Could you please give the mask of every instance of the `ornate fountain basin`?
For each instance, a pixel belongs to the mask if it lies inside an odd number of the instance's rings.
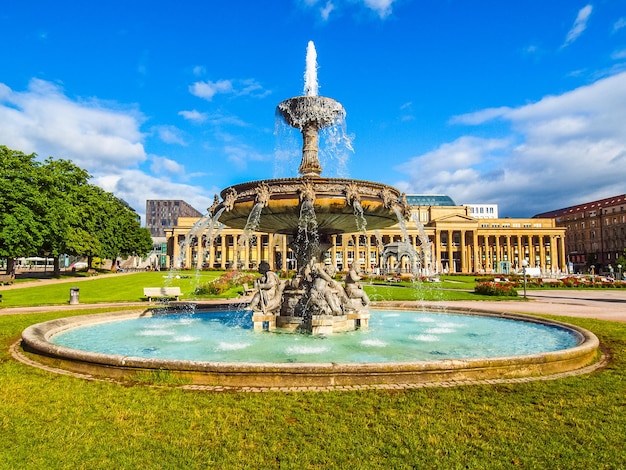
[[[297,233],[300,221],[301,203],[307,199],[313,202],[319,235],[327,235],[357,232],[362,229],[358,224],[359,218],[355,216],[355,205],[358,200],[368,230],[382,229],[398,223],[397,211],[403,215],[407,209],[402,201],[400,192],[395,188],[382,184],[368,181],[315,177],[301,177],[248,182],[232,186],[223,190],[221,194],[223,201],[221,205],[226,209],[220,217],[219,221],[232,228],[244,229],[254,205],[260,203],[264,205],[258,227],[259,231],[269,233],[292,234]]]
[[[308,125],[313,124],[316,129],[330,126],[334,124],[339,120],[345,118],[345,111],[342,105],[338,102],[331,98],[319,96],[298,96],[281,102],[277,107],[277,112],[280,113],[289,125],[302,130]]]

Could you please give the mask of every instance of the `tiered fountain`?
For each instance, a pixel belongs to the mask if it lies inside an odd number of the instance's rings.
[[[221,193],[222,200],[209,209],[214,214],[221,212],[219,220],[225,225],[244,230],[244,236],[251,231],[289,235],[291,249],[295,252],[298,274],[289,282],[279,281],[266,264],[261,265],[263,276],[258,292],[251,305],[256,330],[288,329],[317,334],[325,334],[367,327],[369,316],[367,296],[357,283],[357,274],[351,270],[344,286],[334,281],[332,268],[324,263],[324,254],[331,246],[330,235],[361,232],[388,227],[399,222],[398,217],[409,218],[410,210],[399,191],[387,185],[366,181],[321,177],[322,169],[318,155],[319,130],[340,123],[345,117],[345,111],[341,104],[330,98],[317,96],[316,57],[313,42],[308,43],[305,79],[305,95],[283,101],[277,107],[277,113],[291,126],[300,130],[303,138],[302,158],[299,170],[301,177],[247,182],[226,188]]]
[[[350,272],[345,285],[335,282],[322,259],[332,234],[373,230],[405,221],[409,211],[397,189],[365,181],[322,178],[317,151],[318,131],[344,117],[343,108],[335,101],[317,96],[311,57],[315,52],[311,43],[307,57],[307,95],[279,103],[278,112],[291,125],[301,130],[304,138],[301,177],[245,183],[225,189],[214,205],[211,216],[203,219],[191,230],[197,234],[219,221],[244,230],[242,239],[256,231],[289,235],[300,268],[295,278],[284,283],[263,263],[259,292],[250,304],[255,329],[303,330],[311,335],[275,335],[270,342],[250,329],[246,311],[222,309],[180,314],[180,310],[161,309],[74,316],[29,326],[22,334],[22,347],[33,354],[26,357],[16,351],[14,356],[27,363],[42,362],[48,371],[64,369],[85,374],[91,380],[96,376],[136,378],[137,372],[165,371],[192,383],[223,387],[341,386],[345,385],[414,384],[425,382],[500,379],[549,375],[583,368],[599,356],[599,340],[591,333],[578,328],[523,316],[496,314],[471,308],[472,315],[456,316],[424,313],[419,303],[408,303],[409,312],[379,310],[368,330],[368,299],[358,285],[356,273]],[[347,335],[319,335],[359,328],[363,330]],[[441,306],[430,306],[437,312]]]

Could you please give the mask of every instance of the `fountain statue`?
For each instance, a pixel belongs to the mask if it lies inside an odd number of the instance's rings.
[[[335,280],[333,268],[324,263],[324,254],[332,245],[330,241],[332,235],[361,232],[388,227],[409,218],[410,210],[403,195],[395,188],[374,182],[339,178],[323,178],[318,154],[320,130],[340,123],[346,116],[342,105],[333,99],[317,95],[316,54],[313,42],[308,43],[304,95],[288,99],[278,104],[277,113],[291,126],[301,131],[303,140],[302,159],[299,168],[300,177],[247,182],[226,188],[221,193],[222,201],[214,204],[209,210],[213,215],[220,213],[219,221],[227,226],[244,230],[244,239],[254,231],[287,235],[296,258],[297,272],[292,280],[279,281],[277,276],[269,270],[269,264],[263,262],[259,268],[262,277],[257,284],[258,291],[251,304],[255,329],[272,331],[276,328],[302,331],[315,334],[327,334],[367,327],[369,316],[369,298],[358,283],[359,277],[355,267],[348,274],[345,287]]]

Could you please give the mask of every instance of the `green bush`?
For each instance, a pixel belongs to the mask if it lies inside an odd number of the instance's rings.
[[[232,270],[227,272],[218,278],[206,283],[200,285],[195,288],[194,293],[196,295],[220,295],[233,288],[237,287],[241,287],[245,284],[252,284],[258,276],[254,274],[236,271]]]
[[[517,297],[518,293],[515,287],[514,283],[481,282],[476,285],[475,289],[475,293],[482,295],[495,296],[513,297]]]

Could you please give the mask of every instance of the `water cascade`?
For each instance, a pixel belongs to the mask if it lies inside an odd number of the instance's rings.
[[[347,233],[357,233],[384,228],[398,223],[399,216],[407,220],[410,209],[397,189],[375,182],[337,178],[321,177],[322,167],[319,158],[319,135],[321,130],[345,125],[345,110],[341,104],[330,98],[318,96],[316,51],[313,42],[308,42],[304,95],[288,99],[277,105],[277,114],[290,126],[299,130],[302,136],[302,155],[297,178],[284,178],[243,183],[224,189],[221,193],[222,201],[213,209],[224,209],[219,221],[226,225],[244,230],[244,240],[254,231],[287,235],[291,250],[296,254],[297,271],[292,280],[280,281],[272,271],[269,261],[259,263],[263,276],[259,284],[260,288],[250,304],[255,330],[270,330],[279,329],[317,334],[327,334],[367,327],[369,317],[368,300],[363,290],[358,288],[358,268],[351,269],[344,285],[334,280],[334,267],[324,262],[332,245],[332,236]]]

